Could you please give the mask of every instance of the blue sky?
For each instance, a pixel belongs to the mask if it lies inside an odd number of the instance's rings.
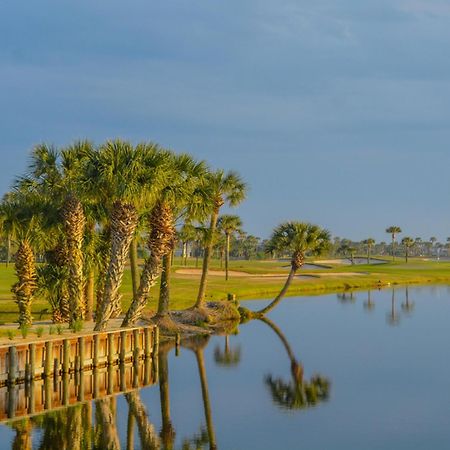
[[[384,229],[393,224],[403,227],[404,235],[445,238],[450,235],[450,51],[450,2],[437,0],[279,0],[201,1],[195,0],[131,1],[0,0],[0,192],[6,192],[16,175],[23,173],[31,146],[41,142],[63,145],[85,136],[97,142],[116,137],[138,141],[149,140],[208,160],[212,166],[238,170],[251,186],[247,202],[237,210],[249,232],[265,237],[281,220],[294,219],[311,221],[329,228],[334,235],[358,239],[366,238],[387,239]]]

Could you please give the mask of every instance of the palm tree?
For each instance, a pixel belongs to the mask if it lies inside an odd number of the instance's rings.
[[[218,228],[224,232],[226,238],[225,255],[225,279],[228,280],[229,274],[229,262],[230,244],[231,236],[235,233],[240,231],[242,227],[242,222],[239,216],[233,215],[222,215],[218,220]]]
[[[164,448],[168,450],[172,449],[175,438],[175,431],[172,423],[170,409],[169,369],[168,364],[168,350],[161,347],[158,357],[158,373],[160,393],[161,416],[162,420],[162,426],[160,431],[160,435]]]
[[[402,232],[401,228],[397,226],[391,226],[386,229],[386,233],[387,233],[391,234],[392,242],[392,254],[393,262],[395,259],[395,243],[396,235]]]
[[[415,245],[415,240],[410,237],[404,237],[401,242],[405,249],[405,262],[408,263],[409,253],[411,248]]]
[[[204,194],[198,190],[198,185],[206,170],[205,162],[196,162],[191,156],[184,154],[176,156],[166,152],[164,156],[166,178],[159,194],[159,200],[150,217],[150,230],[148,244],[150,255],[145,263],[141,278],[141,284],[138,290],[138,295],[133,300],[123,322],[123,326],[128,326],[136,322],[141,315],[147,301],[149,291],[155,283],[161,272],[161,261],[163,265],[163,278],[161,283],[160,298],[158,305],[158,314],[156,320],[161,319],[163,315],[167,319],[169,308],[169,294],[171,263],[172,254],[175,244],[176,235],[175,222],[177,218],[185,216],[191,217],[200,214],[204,203],[200,198]]]
[[[369,238],[365,240],[364,239],[363,244],[366,245],[367,251],[367,264],[370,264],[371,252],[372,247],[375,245],[375,241],[373,238]]]
[[[112,398],[107,397],[102,399],[96,400],[96,413],[97,421],[101,431],[101,439],[100,448],[107,450],[121,450],[120,441],[117,428],[115,415],[112,406]]]
[[[433,237],[430,238],[430,256],[432,256],[433,252],[433,250],[437,241],[437,238],[433,236]]]
[[[138,222],[139,217],[138,208],[146,202],[150,202],[158,193],[160,170],[160,157],[155,146],[142,145],[135,149],[130,143],[117,140],[108,142],[100,148],[98,152],[92,154],[91,160],[86,173],[86,183],[92,182],[90,190],[98,200],[100,196],[110,211],[109,222],[111,241],[111,247],[103,290],[103,295],[96,319],[95,331],[105,330],[110,317],[117,317],[121,311],[120,296],[119,291],[129,250]],[[153,160],[153,165],[148,163]]]
[[[271,328],[281,340],[291,362],[291,369],[292,381],[287,383],[280,378],[275,378],[271,375],[266,376],[265,381],[270,390],[274,403],[285,409],[304,409],[318,404],[319,402],[327,400],[329,396],[330,383],[328,379],[320,375],[315,375],[308,381],[304,380],[303,373],[303,367],[297,360],[286,338],[279,328],[271,321],[265,317],[259,319]]]
[[[330,233],[326,230],[312,224],[303,222],[286,222],[275,228],[269,241],[266,246],[266,253],[279,252],[291,252],[291,269],[287,279],[282,289],[276,298],[266,307],[257,312],[256,315],[262,316],[270,311],[279,303],[286,293],[297,271],[304,265],[306,254],[318,255],[322,254],[329,247],[330,241]]]
[[[212,209],[210,217],[210,223],[206,238],[205,248],[203,260],[202,273],[197,299],[195,306],[197,308],[202,308],[205,299],[207,280],[211,255],[213,247],[216,228],[221,206],[227,204],[230,206],[236,206],[244,200],[246,195],[247,187],[238,174],[234,172],[225,173],[222,169],[208,174],[205,178],[205,187],[209,192],[209,197],[212,203]]]

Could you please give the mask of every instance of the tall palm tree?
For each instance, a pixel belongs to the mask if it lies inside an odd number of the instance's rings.
[[[141,284],[136,295],[133,300],[123,322],[123,326],[131,325],[139,319],[146,304],[149,291],[155,283],[161,272],[161,265],[163,265],[163,277],[160,290],[160,300],[158,304],[158,313],[155,321],[163,317],[167,319],[169,309],[171,261],[176,237],[175,225],[177,220],[183,216],[192,217],[200,214],[205,203],[201,198],[205,195],[198,189],[200,181],[206,172],[206,166],[204,162],[197,162],[188,154],[176,155],[166,151],[163,156],[165,164],[165,179],[159,193],[158,203],[152,212],[149,222],[150,230],[148,244],[150,255],[145,263],[141,278]]]
[[[393,262],[395,259],[395,243],[396,235],[402,232],[401,228],[397,226],[391,226],[386,229],[386,233],[388,233],[391,235],[392,243],[392,254]]]
[[[364,239],[363,244],[366,245],[367,251],[367,264],[370,264],[371,254],[371,250],[374,245],[375,245],[375,241],[373,238],[369,238],[365,240]]]
[[[230,171],[226,173],[222,170],[209,173],[205,178],[205,186],[209,191],[209,197],[212,202],[212,210],[210,216],[210,223],[206,238],[201,279],[196,303],[194,307],[201,308],[205,300],[207,280],[211,255],[213,247],[216,228],[221,207],[226,204],[230,206],[236,206],[244,200],[246,195],[247,187],[238,174]]]
[[[415,245],[415,240],[410,237],[404,237],[401,242],[405,249],[405,262],[408,263],[409,253],[411,248]]]
[[[433,236],[431,237],[430,238],[430,255],[431,257],[433,253],[433,249],[435,248],[436,241],[437,243],[437,238]]]
[[[303,222],[287,222],[281,224],[275,228],[269,241],[266,246],[266,253],[279,252],[291,252],[291,269],[287,279],[282,289],[276,298],[267,306],[255,314],[261,316],[269,312],[279,303],[286,293],[297,272],[304,264],[306,254],[319,255],[329,248],[330,240],[330,233],[326,230],[312,224]]]
[[[400,318],[398,314],[397,313],[395,306],[395,289],[392,289],[391,304],[391,308],[388,314],[387,315],[387,320],[388,324],[393,325],[397,325],[399,322]]]
[[[225,255],[225,279],[228,280],[229,276],[229,262],[230,244],[231,236],[242,229],[242,221],[239,216],[233,215],[221,215],[218,220],[218,228],[224,232],[226,238]]]
[[[86,176],[86,183],[92,182],[90,189],[94,196],[100,197],[108,205],[110,213],[109,222],[111,241],[111,247],[108,267],[106,272],[102,298],[96,319],[95,331],[105,330],[110,317],[117,317],[121,311],[120,296],[119,291],[129,250],[139,219],[139,208],[155,200],[158,193],[160,174],[160,157],[157,146],[151,144],[139,146],[135,149],[130,143],[117,140],[108,142],[101,147],[98,152],[93,152]]]

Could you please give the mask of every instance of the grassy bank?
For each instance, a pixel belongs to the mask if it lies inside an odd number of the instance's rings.
[[[404,261],[389,262],[385,264],[348,266],[334,265],[329,269],[303,270],[298,273],[305,275],[294,280],[288,295],[315,294],[353,289],[377,287],[379,285],[443,283],[450,283],[450,262],[413,259],[407,265]],[[233,275],[227,283],[222,276],[210,276],[208,282],[208,299],[225,299],[228,293],[233,293],[240,299],[270,298],[279,291],[289,270],[289,261],[231,261],[230,270],[241,273]],[[173,269],[173,280],[171,289],[172,309],[181,309],[194,305],[200,277],[200,273],[182,274],[177,271],[195,270],[195,260],[189,261],[186,268],[180,260],[176,259]],[[13,268],[0,265],[0,322],[14,322],[17,317],[17,306],[14,302],[10,290],[15,280]],[[122,289],[124,309],[128,306],[131,299],[131,278],[130,271],[126,270]],[[42,311],[49,307],[44,298],[37,298],[33,306],[34,318],[38,319]],[[156,308],[159,285],[152,292],[148,310]],[[213,260],[212,271],[220,270],[220,263]],[[50,318],[50,314],[43,312],[42,319]],[[200,270],[201,261],[197,268]]]

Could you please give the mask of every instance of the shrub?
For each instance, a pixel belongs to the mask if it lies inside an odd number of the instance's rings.
[[[82,319],[78,319],[72,323],[71,328],[73,332],[73,333],[77,333],[82,331],[84,326],[84,322]]]
[[[64,330],[63,329],[62,325],[58,324],[56,327],[56,332],[58,335],[62,335]]]
[[[26,339],[28,335],[29,331],[29,326],[27,325],[23,325],[20,327],[20,331],[23,339]]]
[[[13,330],[7,330],[7,335],[9,340],[13,340],[16,334],[17,333]]]
[[[36,333],[37,337],[42,337],[44,333],[44,327],[41,326],[36,329]]]

